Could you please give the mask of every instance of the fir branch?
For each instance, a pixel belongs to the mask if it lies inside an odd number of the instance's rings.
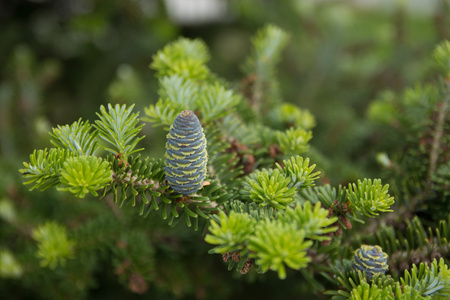
[[[206,84],[201,87],[199,101],[199,106],[201,110],[201,118],[204,123],[213,122],[230,114],[236,110],[237,106],[242,99],[239,95],[234,94],[232,90],[227,89],[222,85],[217,82],[213,84]]]
[[[284,173],[286,177],[291,179],[291,186],[294,186],[297,190],[304,189],[309,187],[314,186],[314,181],[318,179],[320,172],[316,172],[312,173],[316,165],[309,166],[309,158],[304,159],[298,155],[292,157],[288,160],[283,160],[284,167],[277,163],[275,164],[279,170]]]
[[[369,179],[364,179],[364,181],[358,180],[358,184],[349,184],[347,192],[347,197],[350,204],[350,208],[355,211],[357,211],[367,216],[372,217],[377,216],[379,212],[391,212],[390,206],[394,204],[394,198],[389,196],[388,191],[389,185],[381,186],[381,180],[377,179],[373,180]]]
[[[247,74],[254,79],[250,88],[250,101],[255,112],[263,116],[266,115],[271,107],[276,107],[276,103],[280,103],[280,98],[277,79],[275,77],[275,66],[279,61],[281,52],[287,43],[289,38],[288,34],[281,29],[272,25],[268,25],[259,31],[252,40],[253,48],[253,53],[247,59],[244,68]]]
[[[160,98],[157,103],[146,108],[144,108],[145,114],[149,117],[144,119],[145,121],[149,121],[155,126],[163,126],[168,129],[168,127],[172,124],[179,112],[189,109],[195,111],[199,109],[198,103],[199,93],[198,94],[199,87],[193,80],[179,75],[175,75],[171,76],[166,76],[159,79],[160,88],[159,92]]]
[[[294,104],[290,103],[283,103],[280,105],[275,107],[273,111],[269,115],[269,120],[273,123],[275,128],[290,128],[290,127],[303,129],[304,130],[308,130],[312,129],[315,125],[315,118],[313,114],[307,110],[300,108]]]
[[[73,259],[73,249],[75,242],[68,238],[66,229],[57,223],[52,222],[48,222],[33,230],[33,237],[38,243],[38,248],[37,257],[41,259],[41,266],[53,269],[60,265],[64,265],[67,259]]]
[[[212,234],[207,234],[205,238],[205,242],[219,246],[217,246],[209,251],[211,253],[225,254],[227,252],[233,252],[243,250],[246,245],[245,244],[253,232],[256,221],[249,215],[245,213],[238,213],[233,211],[232,210],[228,216],[222,211],[219,215],[218,222],[211,220],[209,230]]]
[[[276,132],[276,142],[279,146],[281,150],[284,154],[289,155],[300,154],[308,151],[309,147],[308,143],[312,137],[312,132],[299,128],[290,128],[284,132],[280,131]]]
[[[273,170],[264,170],[251,173],[243,184],[243,187],[240,193],[245,197],[257,202],[261,206],[265,206],[269,205],[281,210],[287,208],[285,207],[293,202],[296,191],[296,187],[291,184],[292,183],[290,178],[286,178],[282,172],[278,169]]]
[[[75,122],[71,125],[59,126],[59,124],[57,128],[53,128],[53,133],[50,133],[51,137],[52,137],[51,142],[55,147],[61,148],[65,148],[69,150],[74,153],[81,155],[95,155],[99,145],[96,139],[98,132],[92,132],[92,127],[88,121],[82,122],[81,118]]]
[[[110,164],[99,157],[87,156],[69,157],[64,163],[61,172],[61,185],[57,187],[58,190],[63,191],[68,191],[75,194],[75,196],[82,198],[88,193],[90,193],[95,196],[98,196],[97,191],[109,185],[111,181],[112,172],[110,168]]]
[[[199,80],[205,80],[209,74],[209,69],[204,65],[209,59],[210,57],[207,46],[200,40],[190,40],[186,38],[179,38],[179,39],[160,50],[153,57],[153,61],[150,67],[157,71],[157,77],[170,76],[177,74],[190,79]]]
[[[321,241],[330,239],[330,237],[322,235],[336,231],[339,227],[329,227],[339,219],[335,217],[328,218],[328,210],[321,208],[321,204],[317,202],[313,209],[311,202],[305,202],[305,205],[298,205],[294,208],[287,208],[283,214],[281,214],[279,218],[282,223],[287,224],[294,224],[298,230],[303,230],[305,233],[305,237],[315,240]]]
[[[132,114],[134,104],[128,108],[124,105],[121,108],[118,104],[114,107],[110,104],[108,104],[108,112],[103,105],[100,108],[100,113],[96,113],[100,120],[96,120],[94,127],[98,130],[100,138],[108,144],[108,146],[100,145],[107,151],[114,154],[120,154],[124,156],[124,158],[143,149],[135,149],[138,142],[145,137],[137,137],[144,124],[137,126],[139,119],[138,117],[139,113]]]
[[[152,159],[148,157],[143,159],[139,155],[135,156],[129,156],[128,161],[112,156],[108,156],[108,161],[110,161],[112,166],[112,183],[104,189],[103,196],[112,193],[116,204],[120,198],[120,206],[123,206],[127,200],[131,201],[131,206],[135,206],[137,202],[137,197],[140,201],[139,214],[147,216],[151,212],[159,209],[162,204],[156,198],[161,196],[162,191],[168,189],[168,185],[163,184],[164,172],[164,161],[161,159]]]
[[[241,165],[239,165],[239,159],[236,152],[231,151],[229,143],[226,142],[222,135],[219,128],[213,124],[205,126],[204,131],[205,136],[208,143],[208,173],[210,178],[218,180],[222,184],[232,187],[239,185],[240,181],[236,178],[243,174]]]
[[[266,272],[270,269],[277,272],[280,279],[286,278],[286,274],[285,265],[296,270],[306,267],[311,259],[307,256],[306,249],[312,246],[312,241],[305,241],[305,231],[299,230],[293,226],[288,224],[284,224],[266,219],[259,222],[255,229],[255,234],[250,238],[248,248],[250,251],[250,257],[255,258],[256,263],[261,267],[262,272]]]
[[[435,260],[429,265],[421,262],[418,269],[414,264],[410,273],[407,269],[405,272],[404,277],[400,279],[402,285],[408,285],[419,291],[420,294],[425,297],[430,296],[434,299],[448,299],[450,296],[450,272],[443,259],[440,259],[439,263]]]
[[[272,207],[265,206],[263,207],[259,206],[256,202],[244,202],[237,200],[232,200],[224,203],[224,209],[229,215],[233,211],[240,213],[244,213],[250,215],[254,219],[258,221],[265,219],[276,219],[278,215],[278,210]]]
[[[64,162],[73,155],[70,151],[63,149],[58,149],[52,148],[49,150],[46,149],[42,150],[34,150],[33,154],[30,155],[30,163],[24,162],[25,169],[21,169],[19,170],[27,181],[23,184],[34,184],[30,189],[31,190],[38,188],[42,191],[50,187],[58,185],[60,182],[60,175]]]

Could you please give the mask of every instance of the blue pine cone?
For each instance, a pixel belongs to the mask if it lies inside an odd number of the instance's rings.
[[[357,250],[356,250],[352,261],[353,269],[361,271],[365,271],[368,280],[371,280],[374,275],[379,273],[384,274],[389,267],[387,263],[388,255],[381,250],[383,249],[379,246],[363,245]]]
[[[195,193],[203,187],[203,182],[206,176],[207,162],[206,139],[201,125],[196,115],[191,110],[185,110],[178,115],[171,126],[167,138],[165,159],[165,167],[166,179],[171,188],[176,192],[185,195],[190,195]]]

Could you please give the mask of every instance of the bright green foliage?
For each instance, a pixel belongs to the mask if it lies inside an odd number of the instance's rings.
[[[313,203],[321,202],[324,207],[333,209],[335,213],[346,216],[346,218],[352,219],[363,224],[364,222],[360,217],[364,216],[373,217],[377,216],[379,212],[390,212],[390,206],[394,204],[394,199],[388,193],[389,184],[382,187],[381,180],[376,179],[372,182],[370,178],[363,181],[358,180],[358,184],[349,184],[348,189],[339,185],[337,189],[328,185],[306,189],[301,191],[301,197],[305,200],[310,201]]]
[[[104,106],[100,106],[100,112],[96,115],[101,119],[96,121],[94,126],[98,131],[101,139],[108,143],[108,146],[100,145],[106,150],[114,154],[122,154],[125,158],[132,154],[142,150],[143,149],[135,149],[138,142],[144,138],[144,136],[140,137],[136,137],[144,125],[136,126],[139,121],[138,117],[138,113],[132,114],[131,113],[134,107],[134,104],[127,108],[125,105],[121,106],[117,105],[114,108],[110,103],[108,106],[108,112]]]
[[[212,220],[209,229],[211,233],[206,235],[205,240],[207,242],[218,246],[210,250],[211,253],[216,253],[223,254],[227,252],[232,252],[244,249],[245,243],[255,230],[256,220],[252,218],[249,214],[243,213],[237,213],[233,211],[227,216],[224,212],[220,212],[219,217],[219,222]]]
[[[306,267],[311,260],[311,258],[307,256],[306,249],[312,246],[312,241],[305,241],[305,232],[302,230],[298,230],[295,226],[267,220],[262,220],[256,227],[254,236],[250,237],[248,248],[252,252],[251,257],[255,258],[256,262],[261,268],[262,272],[266,272],[270,269],[277,272],[281,280],[286,278],[286,266],[297,270]]]
[[[242,99],[239,95],[235,94],[232,90],[226,88],[222,85],[217,82],[213,84],[206,84],[201,86],[199,100],[199,106],[202,112],[202,118],[205,123],[212,122],[218,120],[223,117],[232,113],[236,110],[237,105],[239,104]]]
[[[241,193],[244,197],[248,197],[262,206],[270,205],[278,209],[285,209],[287,205],[292,203],[297,190],[312,186],[318,177],[319,172],[312,173],[316,165],[309,166],[309,159],[304,160],[301,156],[296,156],[282,162],[286,165],[284,169],[278,164],[276,169],[257,171],[249,175],[244,183]]]
[[[443,41],[440,45],[436,47],[434,54],[434,56],[435,60],[438,64],[443,70],[446,77],[450,77],[450,42],[448,41]]]
[[[248,64],[254,64],[258,68],[269,68],[276,65],[278,63],[277,59],[279,59],[281,50],[285,47],[289,39],[289,37],[287,33],[278,27],[273,25],[267,25],[256,34],[252,41],[254,47],[255,55],[259,60],[255,61],[249,60]]]
[[[318,179],[320,172],[316,172],[312,173],[316,165],[309,166],[309,158],[304,159],[304,158],[297,155],[292,157],[288,160],[283,160],[284,168],[279,165],[278,163],[276,164],[279,170],[284,173],[286,177],[291,179],[291,185],[298,189],[303,189],[309,187],[314,186],[314,181]]]
[[[419,266],[413,265],[411,271],[405,270],[404,277],[400,279],[402,285],[408,285],[419,291],[422,296],[432,296],[432,299],[447,299],[450,294],[450,272],[442,257],[438,263],[436,259],[429,265],[421,262]]]
[[[327,185],[309,188],[301,190],[300,194],[303,199],[307,201],[311,201],[313,203],[321,202],[324,207],[328,208],[333,206],[336,200],[339,204],[343,204],[347,202],[345,190],[341,185],[337,189],[327,184]]]
[[[199,96],[198,91],[199,87],[194,80],[175,74],[176,75],[162,77],[159,81],[160,87],[159,93],[160,97],[157,103],[144,109],[147,116],[146,120],[150,121],[155,126],[170,126],[181,111],[189,109],[194,111],[198,110],[198,100]]]
[[[221,118],[234,112],[242,99],[230,89],[225,88],[222,84],[217,81],[212,83],[204,82],[197,82],[189,78],[176,74],[169,77],[164,77],[160,79],[160,98],[156,104],[145,108],[145,112],[148,118],[145,118],[156,126],[170,126],[179,112],[186,110],[199,111],[203,123],[214,122]]]
[[[283,126],[284,125],[288,127],[300,128],[306,130],[312,129],[315,125],[315,119],[314,115],[307,110],[299,108],[299,107],[291,103],[283,103],[272,111],[269,116],[272,121],[276,123],[277,121],[281,123],[279,126]]]
[[[369,284],[366,282],[362,282],[359,286],[354,288],[351,292],[350,297],[344,299],[359,300],[419,300],[429,300],[433,298],[421,296],[418,291],[409,286],[402,286],[398,283],[393,286],[380,287],[374,284]]]
[[[287,155],[293,155],[302,153],[306,152],[309,148],[308,143],[312,137],[312,132],[300,128],[294,129],[295,128],[290,128],[284,132],[278,131],[276,135],[277,141],[282,151]]]
[[[71,192],[76,196],[82,198],[88,193],[90,193],[95,196],[98,196],[97,191],[109,185],[112,179],[112,172],[109,163],[98,157],[88,156],[80,156],[76,157],[73,157],[66,160],[61,171],[61,185],[58,190]]]
[[[351,295],[349,299],[354,300],[373,300],[394,299],[391,297],[389,297],[389,291],[384,290],[379,288],[375,285],[372,285],[372,286],[365,282],[364,282],[356,288],[352,290]]]
[[[395,285],[395,291],[394,298],[392,299],[399,300],[428,300],[435,299],[435,297],[421,295],[419,291],[410,286],[406,285],[401,285],[397,282]]]
[[[364,179],[363,181],[358,180],[357,186],[355,183],[349,185],[347,192],[348,202],[350,200],[351,208],[356,210],[362,213],[367,216],[372,217],[377,216],[379,212],[391,212],[390,206],[394,204],[394,198],[389,196],[388,191],[389,185],[382,186],[381,180],[377,179],[373,180],[369,179]]]
[[[320,203],[316,203],[313,209],[311,202],[305,202],[305,204],[300,204],[293,208],[286,208],[284,215],[280,215],[280,220],[284,225],[293,224],[299,230],[304,230],[306,238],[322,241],[331,239],[327,236],[321,236],[324,234],[336,231],[338,227],[329,227],[339,219],[335,217],[328,218],[329,211],[323,208],[322,208]]]
[[[291,179],[285,177],[283,173],[277,169],[272,170],[263,170],[252,173],[244,183],[244,187],[241,193],[246,196],[247,196],[253,201],[257,202],[261,206],[265,206],[269,205],[279,209],[285,209],[287,205],[291,204],[293,202],[296,191],[296,187],[291,184]]]
[[[38,243],[37,257],[41,260],[40,264],[44,267],[48,267],[52,269],[57,268],[55,267],[65,265],[67,259],[73,259],[73,248],[75,244],[67,235],[66,229],[57,223],[52,222],[48,222],[42,225],[41,225],[33,230],[33,237]]]
[[[33,183],[31,190],[38,188],[43,191],[48,188],[60,184],[60,175],[61,169],[64,163],[71,155],[71,154],[68,150],[51,148],[53,149],[35,150],[30,156],[30,163],[24,162],[25,169],[21,169],[19,170],[27,180],[24,184],[29,184]]]
[[[88,121],[84,122],[80,119],[71,125],[59,126],[59,124],[57,128],[53,128],[53,133],[51,133],[52,138],[51,143],[57,147],[67,149],[74,153],[81,155],[95,155],[98,148],[98,143],[96,139],[98,132],[92,132],[92,127]]]
[[[4,249],[0,249],[0,278],[18,278],[22,276],[23,271],[22,267],[18,262],[12,253],[8,250]]]
[[[157,71],[157,77],[170,76],[177,74],[195,80],[205,80],[209,74],[209,69],[204,65],[209,59],[210,57],[207,46],[200,40],[191,40],[184,38],[179,38],[178,40],[166,46],[155,55],[152,62],[151,67]]]

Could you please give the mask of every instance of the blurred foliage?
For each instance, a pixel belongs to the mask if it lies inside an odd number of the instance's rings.
[[[179,26],[167,17],[164,1],[122,0],[107,1],[93,0],[0,1],[0,192],[0,293],[3,299],[84,299],[88,298],[137,299],[150,295],[156,299],[182,298],[186,299],[276,298],[294,299],[324,288],[313,284],[310,274],[288,271],[288,280],[276,280],[276,272],[260,277],[253,273],[242,276],[236,272],[228,273],[214,256],[206,256],[207,247],[199,234],[182,227],[170,228],[158,218],[141,219],[130,209],[117,210],[113,205],[91,199],[79,200],[62,193],[48,191],[32,194],[23,186],[18,171],[25,157],[35,149],[50,146],[48,133],[55,124],[71,124],[79,118],[92,119],[99,106],[107,102],[135,104],[139,109],[157,101],[158,83],[148,66],[159,49],[178,36],[201,38],[210,49],[212,58],[209,68],[235,84],[236,88],[251,84],[252,76],[239,67],[250,51],[250,36],[267,23],[273,23],[290,33],[289,46],[283,54],[278,73],[279,97],[302,107],[301,111],[292,112],[288,105],[267,114],[269,122],[272,114],[285,116],[285,122],[309,130],[316,124],[307,154],[322,173],[322,181],[346,185],[365,177],[376,177],[381,173],[376,157],[390,170],[382,175],[386,178],[403,175],[389,153],[401,153],[419,131],[396,131],[395,117],[406,111],[404,123],[414,127],[415,118],[428,118],[416,109],[400,109],[415,101],[417,94],[428,95],[434,91],[425,84],[436,82],[438,70],[430,56],[436,44],[450,37],[450,0],[434,1],[426,11],[410,9],[408,1],[393,1],[383,7],[369,7],[343,1],[284,0],[282,4],[267,0],[227,1],[229,18],[223,22],[194,26]],[[65,270],[42,268],[36,255],[39,245],[33,239],[33,233],[46,224],[63,224],[67,232],[66,243],[72,236],[84,242],[73,246],[79,255],[78,260],[65,260]],[[445,218],[449,210],[444,202],[419,202],[407,211],[420,210],[427,221]],[[162,134],[146,126],[144,130],[149,139],[139,145],[157,156],[163,156]],[[437,168],[435,183],[448,182],[448,163]],[[412,191],[405,195],[404,183],[398,183],[395,195],[407,205]],[[401,163],[420,170],[423,166],[407,157]],[[405,87],[414,86],[421,81],[424,85],[404,92]]]

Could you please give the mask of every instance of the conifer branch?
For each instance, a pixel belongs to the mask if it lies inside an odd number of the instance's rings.
[[[104,106],[100,106],[100,113],[96,113],[100,120],[96,120],[94,127],[98,130],[100,138],[108,144],[108,146],[100,145],[107,151],[114,154],[120,154],[124,156],[124,158],[143,149],[135,149],[138,142],[144,138],[144,136],[138,138],[137,136],[144,125],[136,126],[139,121],[138,117],[138,113],[132,114],[131,113],[135,105],[131,105],[128,109],[124,104],[121,108],[118,104],[114,107],[109,104],[108,107],[108,112]]]

